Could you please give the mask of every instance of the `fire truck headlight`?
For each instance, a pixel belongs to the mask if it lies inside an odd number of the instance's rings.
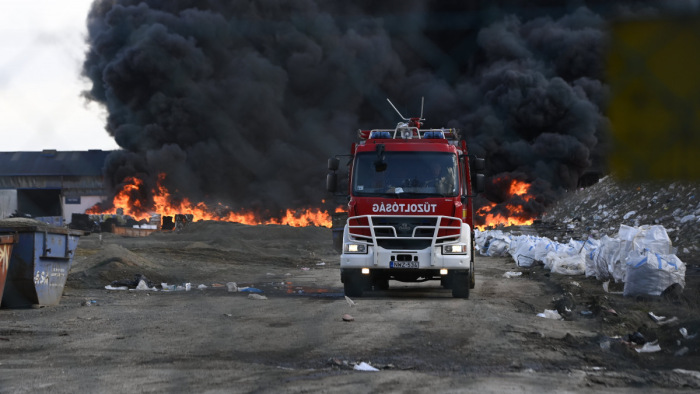
[[[466,254],[467,250],[467,245],[463,244],[453,244],[449,245],[443,245],[442,250],[443,254]]]
[[[345,253],[352,253],[363,254],[367,253],[367,245],[363,244],[355,244],[349,243],[351,244],[345,244],[344,249]]]

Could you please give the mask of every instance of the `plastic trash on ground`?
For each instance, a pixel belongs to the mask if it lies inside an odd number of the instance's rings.
[[[148,287],[147,283],[143,280],[140,280],[138,284],[135,289],[135,290],[146,291],[156,291],[159,290],[155,287]]]
[[[123,291],[128,290],[128,287],[126,286],[118,286],[106,285],[105,288],[107,290],[118,290]]]
[[[238,288],[238,291],[241,292],[260,293],[264,292],[263,291],[259,289],[251,287],[241,287],[243,288]]]
[[[370,371],[375,372],[380,370],[372,366],[365,362],[361,362],[360,364],[356,364],[353,369],[355,370],[362,371]]]
[[[657,341],[653,341],[655,342],[648,342],[644,344],[641,348],[635,348],[635,350],[639,353],[646,353],[657,352],[661,350],[660,346],[659,346]]]
[[[558,320],[562,320],[563,318],[558,312],[557,310],[551,310],[545,309],[544,313],[538,313],[537,316],[540,317],[550,319]]]

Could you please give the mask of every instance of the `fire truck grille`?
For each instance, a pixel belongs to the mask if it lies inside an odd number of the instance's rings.
[[[431,246],[431,239],[434,234],[434,227],[437,222],[436,218],[389,217],[388,217],[374,219],[375,231],[375,235],[377,238],[377,244],[382,247],[388,249],[423,249]],[[419,226],[427,226],[428,228],[415,228]],[[382,226],[389,226],[394,229],[384,227]]]
[[[427,248],[433,245],[441,245],[447,242],[454,242],[460,238],[461,230],[461,220],[453,217],[437,216],[376,216],[360,216],[348,218],[349,234],[356,240],[373,243],[386,249],[395,250],[419,250]]]
[[[382,247],[389,250],[419,250],[427,248],[431,245],[431,240],[419,240],[405,239],[395,238],[393,239],[378,239],[377,244]]]

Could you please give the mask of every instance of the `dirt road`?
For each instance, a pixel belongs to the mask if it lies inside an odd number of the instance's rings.
[[[594,279],[551,276],[541,268],[519,269],[508,259],[479,257],[476,286],[469,300],[455,299],[437,283],[411,284],[392,282],[389,291],[370,292],[350,305],[343,295],[337,257],[331,247],[330,230],[313,228],[299,229],[280,226],[253,227],[223,223],[196,223],[181,233],[155,234],[141,239],[93,234],[82,238],[61,305],[37,309],[0,309],[0,393],[37,392],[408,392],[601,391],[658,391],[700,388],[698,339],[685,339],[677,332],[682,325],[692,334],[698,331],[700,319],[686,306],[663,300],[637,302],[606,293]],[[104,290],[112,281],[131,279],[141,273],[161,287],[160,282],[192,287],[191,291]],[[662,352],[640,353],[620,334],[640,331],[650,340],[658,337]],[[675,313],[680,325],[658,327],[645,315],[648,309]],[[249,292],[228,292],[226,282],[261,289],[266,299],[254,299]],[[563,320],[544,319],[535,315],[560,306],[573,311]],[[373,373],[353,370],[362,361],[380,370]],[[505,278],[507,271],[523,271],[522,277]],[[683,356],[674,355],[681,346],[689,348]],[[351,315],[355,321],[343,321],[344,314]]]

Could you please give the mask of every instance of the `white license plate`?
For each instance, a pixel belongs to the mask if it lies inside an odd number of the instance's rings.
[[[390,264],[390,268],[419,268],[419,262],[417,261],[391,261]]]

